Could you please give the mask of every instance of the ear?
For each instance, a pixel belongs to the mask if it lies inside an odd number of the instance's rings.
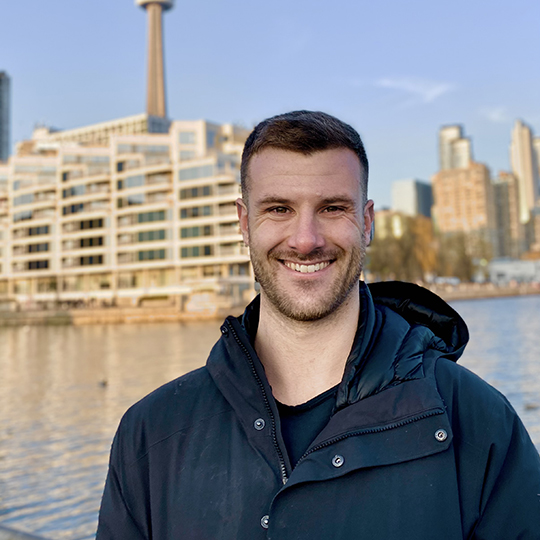
[[[364,235],[366,246],[368,246],[372,240],[372,236],[374,227],[374,204],[373,200],[368,200],[364,208]]]
[[[243,240],[246,246],[249,246],[248,216],[248,212],[246,203],[244,202],[242,198],[238,198],[235,203],[236,203],[237,212],[239,220],[240,227],[241,233],[243,237]]]

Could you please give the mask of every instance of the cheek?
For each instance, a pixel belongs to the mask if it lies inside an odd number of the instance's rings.
[[[279,244],[287,239],[287,224],[275,221],[267,220],[257,224],[250,230],[250,239],[252,244],[256,244],[257,247],[266,247],[271,248]]]
[[[363,243],[364,239],[364,232],[356,225],[350,222],[341,222],[343,223],[335,224],[326,228],[325,234],[327,241],[339,246],[346,248]]]

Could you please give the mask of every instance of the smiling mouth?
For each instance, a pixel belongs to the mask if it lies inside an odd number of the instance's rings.
[[[284,265],[293,270],[297,272],[304,273],[313,273],[321,270],[329,266],[333,261],[326,261],[314,264],[304,265],[306,264],[300,264],[288,261],[282,261]]]

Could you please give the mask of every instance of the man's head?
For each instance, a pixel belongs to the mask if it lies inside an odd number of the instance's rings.
[[[262,304],[290,319],[301,321],[320,320],[335,312],[349,300],[358,297],[358,282],[373,219],[373,202],[366,199],[367,159],[360,137],[351,127],[326,114],[301,111],[272,118],[259,124],[248,139],[244,152],[242,166],[243,198],[236,201],[244,241],[249,247],[255,276],[261,286]]]
[[[247,203],[249,196],[249,165],[253,156],[265,149],[270,148],[285,150],[302,154],[308,155],[325,150],[340,148],[347,148],[356,154],[360,162],[362,173],[362,190],[365,203],[367,199],[367,192],[369,165],[363,143],[357,131],[349,125],[334,117],[324,112],[300,110],[274,116],[259,123],[254,129],[246,141],[242,155],[241,170],[241,184],[243,200]]]

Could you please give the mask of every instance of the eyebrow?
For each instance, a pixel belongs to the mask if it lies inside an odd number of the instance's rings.
[[[260,205],[275,204],[283,204],[287,205],[292,203],[293,202],[289,199],[281,197],[273,196],[266,196],[256,202]]]
[[[339,195],[337,196],[323,198],[321,201],[322,204],[329,204],[344,203],[353,206],[357,206],[357,201],[348,196],[344,195]],[[257,201],[259,205],[276,204],[281,204],[288,205],[293,204],[293,201],[287,198],[269,195]]]

